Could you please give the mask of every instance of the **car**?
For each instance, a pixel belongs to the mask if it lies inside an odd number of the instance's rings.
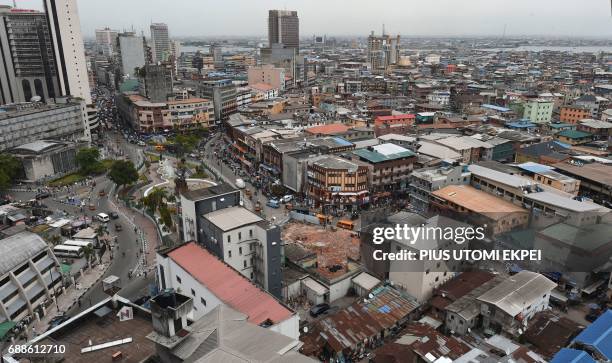
[[[50,197],[50,193],[46,192],[41,192],[36,194],[35,199],[39,200],[40,199],[44,199]]]
[[[266,204],[268,206],[272,208],[278,208],[280,207],[280,203],[278,199],[269,199]]]
[[[115,226],[115,231],[122,231],[122,225],[118,223],[116,223]]]
[[[56,316],[50,321],[49,325],[49,329],[56,327],[60,325],[64,322],[70,319],[70,317],[68,316]]]
[[[291,195],[286,195],[281,198],[281,202],[286,203],[290,202],[291,200],[292,202],[293,196]]]
[[[314,306],[310,309],[310,312],[309,312],[312,317],[316,317],[327,312],[330,308],[330,305],[326,303],[322,303]]]
[[[118,213],[116,212],[109,212],[108,214],[111,218],[112,219],[118,219],[119,217]]]
[[[237,188],[242,189],[243,189],[247,186],[246,185],[243,179],[236,179],[236,180],[235,184]]]

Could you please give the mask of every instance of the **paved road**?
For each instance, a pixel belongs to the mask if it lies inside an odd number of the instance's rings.
[[[204,147],[204,154],[200,161],[204,162],[208,168],[212,169],[217,175],[221,175],[226,182],[235,187],[235,181],[238,177],[231,168],[224,163],[219,158],[214,155],[214,144],[222,145],[221,148],[225,148],[225,146],[221,134],[217,134],[208,141]],[[287,212],[283,205],[278,208],[271,208],[266,205],[267,198],[259,192],[257,197],[255,197],[252,201],[247,198],[243,190],[243,198],[245,201],[245,207],[253,211],[256,201],[260,201],[264,216],[269,220],[279,223],[287,218]],[[250,190],[252,195],[257,191],[250,183],[246,183],[246,188],[244,189]]]

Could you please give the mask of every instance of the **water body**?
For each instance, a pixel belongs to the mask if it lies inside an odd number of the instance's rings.
[[[573,47],[567,46],[551,46],[541,45],[535,46],[521,46],[513,48],[482,48],[477,50],[496,52],[502,51],[513,52],[532,51],[530,52],[553,51],[563,52],[578,53],[597,53],[601,52],[612,53],[612,46],[577,46]]]

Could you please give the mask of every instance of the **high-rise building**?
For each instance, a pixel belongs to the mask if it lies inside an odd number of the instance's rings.
[[[45,8],[55,52],[55,57],[58,61],[57,69],[61,94],[82,98],[87,104],[91,104],[91,93],[88,78],[84,47],[81,30],[77,4],[77,0],[44,0]]]
[[[163,23],[154,23],[150,25],[153,61],[155,62],[166,61],[170,55],[171,51],[169,36],[168,31],[168,26]]]
[[[173,92],[172,77],[172,72],[168,65],[162,64],[148,64],[143,67],[140,77],[141,94],[146,97],[152,102],[156,103],[161,102],[166,102]]]
[[[0,65],[0,104],[25,102],[29,101],[35,96],[39,96],[43,100],[56,97],[59,93],[55,56],[45,13],[33,10],[16,9],[8,6],[0,6],[0,57],[3,61]]]
[[[270,48],[274,44],[282,44],[286,47],[295,48],[297,53],[299,49],[299,19],[296,11],[276,10],[269,10],[268,27],[268,35]]]
[[[132,78],[137,78],[134,73],[136,68],[140,68],[144,66],[146,62],[145,59],[144,39],[132,32],[125,32],[118,35],[119,46],[119,50],[122,68],[122,73]]]
[[[118,32],[107,27],[102,29],[96,29],[95,33],[96,37],[96,44],[98,52],[99,52],[107,56],[113,55],[116,51],[117,43]]]
[[[384,28],[381,36],[376,36],[373,30],[368,38],[368,50],[367,54],[368,62],[370,63],[373,70],[382,69],[386,69],[390,64],[395,64],[399,61],[400,49],[399,45],[400,43],[400,36],[392,37],[384,32]]]
[[[224,65],[223,60],[222,49],[221,45],[217,44],[212,44],[209,49],[209,54],[212,56],[215,69],[222,69]]]

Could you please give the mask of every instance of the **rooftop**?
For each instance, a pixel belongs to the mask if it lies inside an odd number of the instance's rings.
[[[27,231],[25,231],[0,240],[0,276],[2,276],[27,260],[35,256],[48,247],[46,243],[41,237],[34,233]]]
[[[467,185],[450,185],[431,193],[442,199],[449,201],[462,207],[470,211],[489,216],[496,220],[502,217],[503,214],[510,213],[527,213],[527,210],[505,200],[479,190]]]
[[[583,180],[586,179],[599,183],[605,186],[612,186],[612,165],[599,163],[576,163],[572,164],[564,162],[554,164],[553,167],[562,172],[567,172],[571,175]]]
[[[306,132],[315,135],[319,134],[332,135],[343,134],[350,128],[344,124],[338,123],[331,124],[316,126],[305,129]]]
[[[353,161],[350,161],[334,155],[326,155],[328,156],[323,156],[312,162],[313,165],[316,165],[326,169],[330,169],[345,170],[354,174],[358,169],[360,165]]]
[[[523,311],[529,306],[541,299],[543,295],[549,293],[558,285],[541,274],[524,270],[508,278],[479,297],[478,300],[492,304],[514,317]]]
[[[269,319],[275,324],[290,318],[294,313],[283,305],[272,296],[257,287],[239,273],[193,242],[189,242],[169,252],[168,256],[207,288],[218,298],[231,307],[247,315],[249,322],[260,325]]]
[[[526,341],[534,345],[538,352],[548,358],[552,358],[553,355],[568,344],[572,338],[578,334],[584,327],[580,325],[568,318],[555,315],[552,311],[546,310],[541,312],[536,313],[530,322],[530,325],[524,335]]]
[[[235,207],[224,208],[204,215],[203,217],[219,228],[223,231],[229,231],[237,228],[243,226],[259,222],[265,220],[256,214],[241,206],[233,206]]]
[[[574,339],[575,342],[592,347],[608,361],[612,360],[612,310],[608,309]]]
[[[589,137],[593,135],[589,133],[581,131],[573,130],[564,130],[559,132],[555,135],[573,139],[579,139]]]
[[[366,160],[372,163],[376,163],[400,159],[411,157],[415,156],[416,154],[409,150],[400,146],[396,145],[392,143],[386,143],[378,145],[370,147],[366,149],[362,149],[354,151],[353,153]]]

